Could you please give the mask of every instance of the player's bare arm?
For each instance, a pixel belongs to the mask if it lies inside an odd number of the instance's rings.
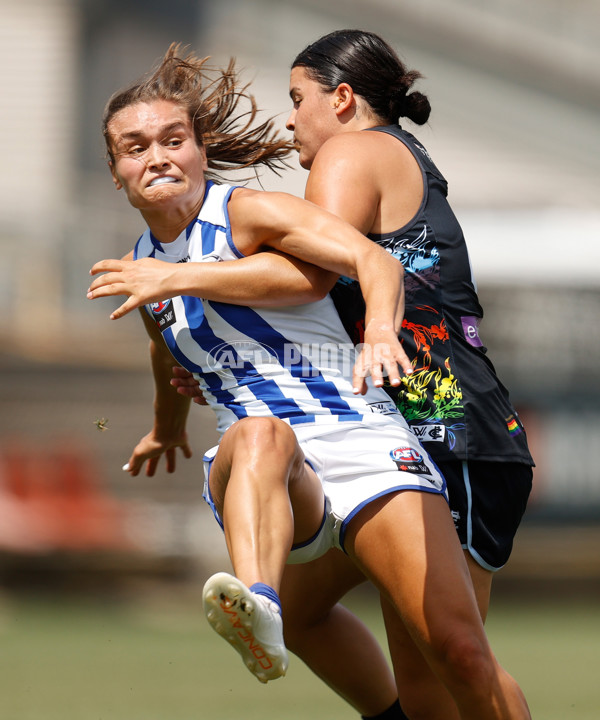
[[[398,340],[398,308],[404,307],[403,266],[384,250],[353,228],[332,214],[287,194],[281,193],[261,193],[254,191],[242,190],[234,193],[230,202],[230,220],[238,249],[248,255],[266,246],[272,247],[337,273],[357,279],[360,283],[367,309],[365,321],[367,350],[361,354],[354,376],[355,389],[362,392],[366,389],[364,377],[370,373],[376,386],[382,386],[384,368],[392,384],[400,384],[398,364],[406,374],[412,372],[412,367]]]
[[[127,294],[127,300],[110,315],[111,319],[117,319],[143,305],[179,295],[197,296],[213,301],[261,307],[302,304],[322,299],[329,291],[337,279],[336,274],[271,249],[234,261],[214,263],[186,263],[172,264],[150,258],[136,260],[103,260],[95,264],[90,271],[92,275],[98,275],[91,284],[87,295],[88,299]]]
[[[154,407],[154,422],[152,430],[139,441],[124,469],[134,476],[138,475],[142,468],[146,465],[146,476],[154,476],[161,457],[165,456],[167,472],[175,472],[176,460],[176,449],[180,448],[185,458],[190,458],[192,453],[187,440],[186,423],[191,400],[182,395],[171,385],[173,358],[167,348],[155,323],[147,314],[145,310],[140,310],[143,321],[150,338],[150,355],[155,388]]]

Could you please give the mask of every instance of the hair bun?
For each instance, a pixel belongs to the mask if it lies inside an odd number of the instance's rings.
[[[403,115],[418,125],[423,125],[428,121],[431,111],[431,106],[427,96],[417,90],[404,97],[404,111]]]

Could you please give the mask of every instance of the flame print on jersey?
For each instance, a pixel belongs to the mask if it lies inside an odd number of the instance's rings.
[[[440,323],[427,326],[413,323],[404,318],[402,328],[412,335],[416,353],[413,363],[414,373],[402,379],[402,386],[396,400],[397,407],[409,423],[445,421],[464,418],[462,391],[452,371],[450,361],[447,356],[442,367],[432,369],[432,351],[434,347],[438,358],[444,350],[442,346],[450,338],[443,319]],[[419,307],[418,310],[427,311],[435,315],[439,314],[431,307]],[[447,428],[453,436],[452,428],[459,429],[465,425],[458,424]]]
[[[409,227],[402,236],[386,237],[380,236],[372,238],[403,265],[405,273],[404,278],[406,313],[402,326],[402,334],[409,357],[413,357],[413,374],[402,379],[401,387],[385,387],[409,425],[444,424],[446,428],[446,441],[450,449],[455,448],[457,433],[465,429],[462,389],[452,370],[449,346],[449,334],[443,315],[433,306],[442,305],[439,297],[440,275],[440,253],[434,241],[434,234],[426,222],[422,226]],[[351,323],[346,322],[345,326],[354,342],[362,342],[364,338],[364,326],[353,318]],[[335,303],[342,317],[345,306],[354,307],[355,300],[349,295],[339,296]]]

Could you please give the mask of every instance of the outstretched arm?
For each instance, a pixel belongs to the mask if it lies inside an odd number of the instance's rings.
[[[176,465],[176,449],[180,448],[185,458],[190,458],[192,453],[187,441],[186,424],[190,403],[190,399],[180,394],[170,383],[174,361],[155,324],[144,309],[140,311],[147,331],[150,337],[150,356],[155,388],[154,407],[154,421],[152,430],[139,441],[124,469],[134,476],[138,475],[142,468],[146,463],[146,476],[154,476],[161,456],[165,455],[167,472],[174,473]]]
[[[133,261],[130,254],[121,260],[108,259],[96,263],[90,271],[91,275],[103,274],[93,280],[86,296],[90,299],[115,295],[128,295],[127,300],[111,314],[111,319],[118,319],[132,310],[145,304],[180,295],[195,296],[214,301],[262,307],[303,304],[321,299],[327,294],[337,279],[337,275],[295,258],[273,251],[266,251],[234,261],[207,263],[184,263],[172,264],[149,258]]]

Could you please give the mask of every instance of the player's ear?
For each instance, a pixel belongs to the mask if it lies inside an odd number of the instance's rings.
[[[108,165],[112,176],[113,182],[117,190],[121,190],[123,186],[116,172],[113,160],[108,160]]]
[[[199,146],[201,147],[200,148],[202,160],[202,168],[204,172],[207,172],[209,168],[208,167],[207,155],[205,146],[203,144]]]
[[[352,106],[354,102],[354,93],[352,87],[347,83],[340,83],[335,90],[334,96],[333,107],[338,115],[344,112]]]

